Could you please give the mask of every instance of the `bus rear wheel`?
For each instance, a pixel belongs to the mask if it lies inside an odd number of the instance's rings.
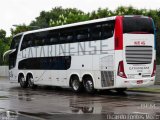
[[[87,93],[91,94],[95,93],[94,85],[93,81],[91,77],[88,77],[84,80],[83,85],[84,83],[84,87]]]
[[[34,88],[36,87],[34,83],[33,76],[31,75],[29,75],[27,79],[28,83],[28,87],[33,89]]]
[[[74,92],[78,93],[82,91],[82,83],[80,82],[78,77],[76,76],[75,76],[71,78],[71,87]]]
[[[25,88],[29,85],[28,84],[25,79],[23,75],[20,75],[19,77],[19,81],[21,88]]]

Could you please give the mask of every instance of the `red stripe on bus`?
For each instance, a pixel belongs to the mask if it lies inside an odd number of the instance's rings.
[[[123,22],[122,24],[123,17],[121,16],[117,16],[115,22],[115,37],[114,35],[115,39],[115,50],[122,50],[123,48]]]

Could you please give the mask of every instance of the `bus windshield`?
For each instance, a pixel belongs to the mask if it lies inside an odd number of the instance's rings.
[[[149,18],[134,17],[124,17],[123,22],[123,33],[132,33],[130,34],[134,33],[138,34],[139,33],[154,34],[154,30],[152,20]]]

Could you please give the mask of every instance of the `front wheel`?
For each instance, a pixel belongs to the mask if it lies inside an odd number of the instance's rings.
[[[95,92],[93,81],[90,77],[84,80],[84,86],[87,93],[92,94]]]
[[[28,84],[25,79],[23,75],[22,75],[20,76],[19,77],[19,81],[21,88],[25,88],[29,85]]]

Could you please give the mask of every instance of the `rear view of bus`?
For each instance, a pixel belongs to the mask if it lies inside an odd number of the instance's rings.
[[[127,16],[121,17],[123,16],[118,16],[116,17],[115,30],[115,62],[116,76],[116,80],[115,87],[120,88],[124,88],[143,87],[153,85],[155,81],[156,64],[155,35],[155,29],[153,20],[149,17],[139,16]]]

